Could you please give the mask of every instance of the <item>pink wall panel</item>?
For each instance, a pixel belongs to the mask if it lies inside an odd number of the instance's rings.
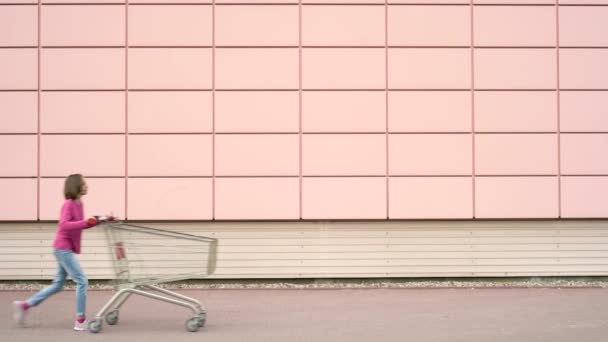
[[[49,176],[64,177],[73,173],[81,173],[85,176],[125,176],[125,135],[43,135],[41,139],[40,162],[41,176]]]
[[[577,5],[586,4],[608,4],[608,0],[559,0],[559,3],[562,4],[579,4]]]
[[[560,23],[559,30],[560,46],[608,46],[608,25],[605,24],[608,22],[608,7],[585,7],[563,6],[559,8]]]
[[[568,89],[608,89],[608,68],[605,63],[608,59],[608,49],[560,49],[560,87]]]
[[[212,131],[212,94],[208,91],[173,91],[169,92],[155,91],[137,91],[128,93],[128,118],[129,132],[142,133],[207,133]]]
[[[258,4],[262,3],[265,4],[290,4],[294,5],[298,4],[298,0],[215,0],[216,4],[227,4],[232,5],[237,4],[241,5],[242,4]],[[167,1],[165,0],[155,0],[158,1]],[[147,1],[145,0],[137,0],[140,1]],[[202,1],[204,0],[199,0]]]
[[[40,118],[41,132],[50,133],[116,133],[125,131],[125,92],[42,92],[41,97],[41,113]]]
[[[389,171],[391,175],[472,175],[472,138],[470,134],[393,134],[389,136]]]
[[[555,49],[475,49],[475,87],[478,89],[552,89],[556,88],[557,82],[557,59]]]
[[[0,220],[6,220],[10,221],[19,220],[37,220],[37,201],[32,199],[37,198],[37,180],[29,178],[15,179],[0,179],[0,202],[2,205],[2,210],[0,210]]]
[[[557,92],[551,91],[536,91],[532,92],[516,91],[486,91],[475,93],[475,130],[479,132],[557,132]]]
[[[37,135],[0,135],[0,159],[2,162],[0,169],[0,177],[33,177],[37,176]]]
[[[467,6],[390,6],[388,9],[388,45],[415,46],[470,46],[471,29],[471,9]]]
[[[304,4],[321,4],[319,3],[326,4],[384,4],[384,0],[325,0],[321,1],[317,0],[302,0],[303,5]],[[232,1],[239,1],[237,0],[229,0]],[[221,1],[225,1],[227,0],[223,0]],[[260,1],[262,0],[258,0],[256,1]]]
[[[215,159],[216,175],[223,176],[294,176],[299,174],[299,135],[289,134],[265,135],[256,134],[250,135],[234,135],[216,135],[215,146],[216,155]]]
[[[471,219],[473,214],[473,190],[471,177],[391,177],[389,183],[389,219],[443,219],[447,218],[460,219]]]
[[[298,45],[299,33],[298,18],[299,12],[297,6],[254,6],[250,5],[240,6],[216,6],[216,25],[215,29],[216,37],[216,44],[222,46],[293,46]]]
[[[604,132],[608,131],[608,92],[600,91],[576,91],[574,92],[562,91],[560,95],[560,119],[562,132],[596,132]]]
[[[386,175],[386,138],[384,134],[346,134],[342,135],[322,134],[303,135],[302,146],[302,172],[304,176],[369,175]]]
[[[212,53],[210,48],[165,49],[157,48],[134,48],[129,50],[129,66],[128,70],[129,74],[128,82],[131,89],[210,89],[212,77]]]
[[[196,5],[189,6],[185,5],[172,6],[166,5],[143,5],[139,6],[130,6],[129,11],[128,26],[129,45],[134,46],[209,46],[212,42],[212,7]]]
[[[561,177],[562,201],[562,217],[567,218],[603,218],[608,217],[608,177]]]
[[[389,123],[389,132],[470,132],[472,123],[472,108],[471,95],[470,91],[392,91],[388,93]]]
[[[471,86],[471,64],[470,49],[442,49],[438,48],[420,49],[389,49],[388,55],[389,61],[389,88],[416,89],[469,89]]]
[[[36,0],[2,0],[2,2],[0,3],[7,4],[38,4],[38,1]]]
[[[38,84],[37,77],[38,72],[37,55],[37,49],[13,48],[0,49],[0,76],[0,89],[21,90],[26,90],[37,89]]]
[[[556,46],[556,11],[554,7],[546,6],[476,6],[474,13],[474,34],[476,46]]]
[[[302,9],[302,44],[309,46],[338,46],[342,45],[349,46],[359,45],[364,46],[383,46],[385,43],[385,9],[380,6],[331,6],[323,5],[321,6],[304,6]]]
[[[388,3],[391,4],[445,4],[470,4],[470,0],[469,1],[465,0],[389,0]]]
[[[126,3],[126,0],[41,0],[41,3],[46,4],[68,4],[72,3],[83,4],[96,4],[100,3],[105,4],[122,4]]]
[[[38,39],[38,6],[0,6],[0,46],[36,46]]]
[[[212,216],[212,180],[207,178],[131,178],[128,181],[128,194],[127,215],[128,219],[165,220],[210,220]]]
[[[332,91],[328,92],[314,91],[302,93],[302,128],[303,132],[381,132],[385,132],[386,128],[386,96],[385,92],[376,91],[364,92]]]
[[[129,0],[129,4],[171,4],[175,3],[184,4],[211,4],[213,0],[181,0],[177,1],[157,0]],[[105,0],[108,1],[122,1],[120,0]],[[77,0],[71,0],[74,1],[79,1]],[[96,1],[94,0],[88,0],[91,1]],[[62,0],[58,0],[56,1],[60,1]]]
[[[240,49],[232,48],[230,49],[216,49],[215,76],[215,86],[219,89],[298,89],[298,49],[277,48],[273,49]]]
[[[608,158],[606,158],[606,151],[608,151],[608,134],[561,134],[561,173],[567,175],[604,175],[608,174]]]
[[[475,189],[476,199],[476,206],[475,210],[477,218],[557,218],[558,214],[558,182],[557,177],[477,177]]]
[[[608,177],[562,177],[561,181],[562,191],[562,217],[567,218],[604,218],[608,217]]]
[[[386,219],[386,197],[387,191],[385,177],[351,177],[345,178],[333,177],[329,178],[315,177],[303,179],[302,204],[302,215],[304,219]]]
[[[128,143],[128,168],[129,176],[212,176],[212,135],[130,135]]]
[[[326,48],[322,49],[303,49],[302,54],[302,87],[305,89],[384,89],[386,76],[384,71],[385,69],[385,53],[383,49],[367,48]]]
[[[557,145],[558,142],[556,134],[477,134],[475,140],[475,153],[476,175],[550,175],[557,174],[557,164],[558,152]]]
[[[71,49],[45,49],[41,51],[41,88],[46,89],[64,90],[81,89],[96,90],[115,89],[123,89],[125,85],[125,50],[121,48],[109,48],[79,49],[73,48]]]
[[[41,6],[41,43],[45,46],[121,46],[125,44],[125,6],[121,5],[110,5],[96,6],[88,5],[84,6],[80,5],[68,6],[63,5],[59,6]]]
[[[217,178],[216,182],[215,209],[215,218],[219,220],[238,220],[299,219],[299,210],[300,206],[299,195],[299,178]]]
[[[112,214],[119,218],[125,218],[125,180],[121,178],[85,178],[88,186],[88,194],[83,198],[85,217],[97,215],[107,215]],[[40,219],[57,221],[59,218],[61,207],[64,201],[63,190],[65,178],[42,178],[40,186]]]
[[[37,92],[0,92],[0,116],[0,133],[35,133],[37,130]]]
[[[103,213],[108,205],[121,217],[129,205],[130,219],[208,220],[214,218],[230,220],[299,219],[302,209],[303,219],[387,219],[425,219],[495,218],[556,218],[561,205],[564,218],[608,217],[604,199],[607,178],[608,122],[608,48],[608,0],[559,0],[559,10],[555,0],[398,0],[371,0],[220,0],[140,0],[85,0],[41,0],[0,0],[0,69],[0,159],[11,161],[0,170],[2,188],[26,187],[29,200],[16,198],[19,206],[0,220],[17,219],[57,219],[63,177],[76,171],[94,177],[88,208]],[[563,176],[559,201],[558,167]],[[41,192],[40,209],[33,199]],[[560,49],[555,49],[559,25]]]
[[[215,132],[234,132],[238,133],[249,132],[258,132],[262,133],[277,132],[282,133],[299,131],[299,93],[295,91],[254,91],[232,91],[230,92],[215,92]]]
[[[555,0],[473,0],[474,5],[475,4],[505,4],[528,5],[542,5],[542,4],[546,5],[550,4],[553,5],[556,3]]]

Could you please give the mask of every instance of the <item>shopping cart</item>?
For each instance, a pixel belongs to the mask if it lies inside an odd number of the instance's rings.
[[[95,319],[90,322],[89,329],[92,333],[98,333],[102,329],[104,318],[107,324],[114,325],[118,323],[120,308],[131,295],[135,294],[185,307],[192,310],[192,315],[186,322],[186,329],[192,332],[196,331],[206,323],[206,311],[203,305],[197,300],[160,287],[159,284],[169,282],[209,276],[215,271],[217,250],[217,240],[205,237],[114,221],[102,224],[110,250],[111,258],[116,279],[115,287],[117,292],[96,315]]]

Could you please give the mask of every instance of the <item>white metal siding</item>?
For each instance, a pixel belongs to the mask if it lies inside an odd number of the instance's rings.
[[[214,278],[315,278],[338,277],[443,277],[608,275],[608,221],[463,221],[405,222],[316,222],[228,223],[157,223],[150,226],[219,238],[218,266]],[[51,248],[56,224],[2,223],[0,227],[0,279],[8,280],[29,279],[52,279],[56,267]],[[101,230],[92,229],[84,232],[82,262],[85,271],[91,279],[104,279],[113,277],[105,237]],[[161,259],[169,257],[161,254],[146,255],[147,260]],[[168,274],[193,271],[173,269],[160,270]]]

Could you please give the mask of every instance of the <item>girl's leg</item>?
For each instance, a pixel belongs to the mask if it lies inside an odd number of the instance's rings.
[[[61,265],[73,280],[77,283],[76,298],[76,312],[77,318],[80,322],[84,321],[86,314],[86,297],[88,285],[88,279],[82,270],[79,262],[73,252],[68,250],[60,250],[60,256],[58,259]]]
[[[51,296],[62,290],[67,276],[67,272],[58,260],[57,271],[54,279],[50,286],[47,287],[37,293],[24,302],[29,307],[37,306],[38,305]],[[57,255],[55,255],[57,259]]]
[[[23,324],[25,319],[26,313],[29,308],[38,305],[48,298],[62,289],[66,279],[67,275],[66,271],[58,260],[57,271],[54,279],[50,286],[47,287],[37,293],[25,301],[14,301],[14,318],[18,324]],[[56,254],[54,253],[56,258],[58,258]]]

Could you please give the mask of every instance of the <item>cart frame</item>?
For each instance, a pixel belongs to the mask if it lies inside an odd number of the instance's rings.
[[[99,311],[89,325],[90,332],[97,333],[102,330],[104,318],[107,324],[114,325],[118,323],[120,309],[130,296],[134,294],[188,308],[192,311],[192,315],[186,322],[187,331],[195,332],[206,324],[207,312],[204,304],[195,299],[158,286],[161,283],[190,279],[194,276],[210,276],[216,269],[217,239],[138,225],[117,221],[113,221],[102,224],[108,244],[117,283],[116,287],[118,291]],[[203,272],[187,273],[170,276],[143,278],[137,278],[133,277],[128,259],[130,246],[124,243],[123,238],[124,233],[144,234],[150,236],[184,240],[202,244],[207,257],[206,270]]]

